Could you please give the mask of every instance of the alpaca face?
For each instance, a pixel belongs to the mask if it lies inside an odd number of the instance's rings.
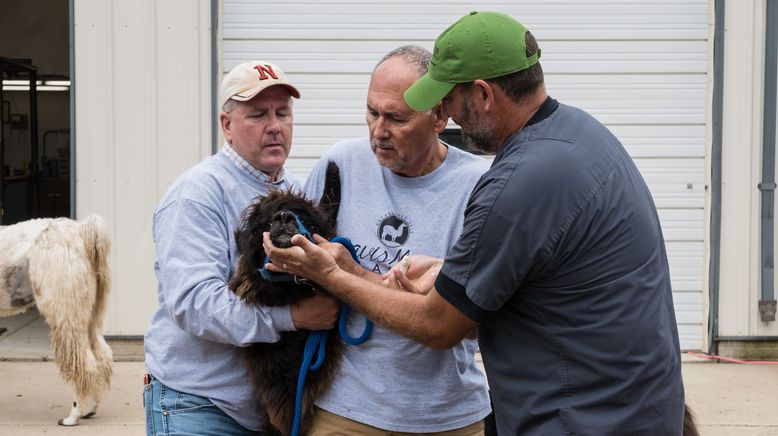
[[[246,302],[268,306],[285,305],[312,295],[314,290],[310,284],[302,286],[297,283],[268,281],[262,279],[259,269],[263,268],[266,258],[262,243],[263,232],[269,232],[271,239],[276,246],[287,248],[291,246],[291,237],[301,232],[301,226],[311,235],[318,234],[328,239],[335,235],[330,222],[330,217],[317,207],[316,203],[297,193],[282,191],[274,191],[264,197],[258,198],[255,203],[245,210],[240,227],[236,232],[236,244],[241,255],[236,273],[229,284],[231,289]]]
[[[295,215],[292,211],[287,210],[283,210],[276,213],[273,217],[270,228],[270,238],[276,246],[283,248],[289,248],[291,245],[291,238],[293,235],[301,232]]]

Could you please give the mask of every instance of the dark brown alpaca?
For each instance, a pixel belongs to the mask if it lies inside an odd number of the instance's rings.
[[[687,404],[685,404],[685,410],[683,426],[683,436],[699,436],[699,434],[694,417],[693,413]]]
[[[236,233],[236,242],[240,256],[236,273],[228,285],[244,302],[264,306],[283,306],[313,295],[320,287],[314,283],[291,281],[268,281],[263,279],[258,270],[264,266],[265,256],[262,244],[262,233],[269,230],[271,239],[276,246],[289,248],[291,236],[299,232],[295,214],[311,234],[317,233],[328,239],[334,236],[334,225],[337,215],[340,193],[338,167],[331,163],[327,171],[324,196],[319,204],[307,199],[300,193],[284,191],[275,191],[264,197],[259,197],[255,203],[244,211],[241,224]],[[281,339],[275,343],[256,343],[242,350],[254,385],[260,397],[259,401],[261,408],[267,411],[270,423],[279,434],[289,435],[292,430],[298,374],[303,357],[304,348],[309,332],[305,331],[281,332]],[[307,375],[304,387],[300,428],[300,434],[306,434],[310,426],[314,409],[313,402],[323,394],[330,385],[337,371],[344,345],[336,329],[331,329],[327,343],[325,362],[320,369]]]

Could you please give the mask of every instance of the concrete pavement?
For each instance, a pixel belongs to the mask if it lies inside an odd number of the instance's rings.
[[[72,389],[60,378],[57,366],[52,362],[7,362],[0,362],[0,372],[3,376],[4,381],[0,390],[0,436],[64,435],[95,436],[136,436],[145,434],[145,426],[142,397],[142,382],[145,371],[143,362],[117,362],[114,366],[114,374],[112,385],[93,418],[82,420],[77,428],[57,426],[57,421],[68,415],[72,401]]]
[[[12,318],[0,319],[0,325],[9,329],[0,336],[0,374],[3,380],[0,390],[0,436],[63,435],[101,435],[124,436],[145,434],[142,398],[142,377],[145,371],[140,344],[112,342],[117,358],[124,361],[115,363],[113,382],[96,415],[92,419],[82,420],[78,428],[58,427],[57,420],[67,415],[72,401],[70,388],[60,377],[48,344],[48,330],[34,314],[23,320],[7,321]],[[685,355],[683,369],[688,403],[697,415],[697,421],[703,436],[778,436],[778,365],[750,365],[719,363]]]
[[[93,419],[83,420],[77,428],[57,426],[57,421],[68,415],[73,399],[73,390],[60,376],[50,344],[48,327],[35,309],[20,315],[0,319],[0,327],[6,328],[6,332],[0,334],[0,375],[4,381],[0,383],[0,436],[65,435],[102,436],[106,435],[117,436],[144,435],[145,431],[142,397],[142,382],[145,371],[141,342],[111,341],[115,360],[112,384]]]
[[[778,436],[778,365],[753,365],[720,363],[684,356],[683,372],[687,403],[693,410],[697,417],[698,426],[702,436]]]

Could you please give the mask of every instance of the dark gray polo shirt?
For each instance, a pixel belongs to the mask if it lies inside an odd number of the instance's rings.
[[[493,398],[499,435],[681,435],[684,396],[679,346],[666,252],[657,214],[649,189],[622,145],[603,125],[581,110],[548,100],[530,124],[509,138],[473,191],[466,208],[462,235],[449,253],[435,285],[439,293],[462,312],[479,323],[479,342]]]

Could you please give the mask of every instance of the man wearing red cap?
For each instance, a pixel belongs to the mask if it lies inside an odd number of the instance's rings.
[[[277,249],[265,238],[265,250],[276,265],[286,264],[285,271],[310,278],[376,322],[429,346],[449,348],[477,326],[480,346],[493,399],[499,435],[681,435],[684,421],[684,394],[678,338],[667,257],[658,216],[648,187],[621,143],[602,124],[583,111],[557,102],[546,94],[537,43],[528,30],[510,16],[493,12],[472,12],[447,29],[437,38],[429,72],[405,92],[406,103],[418,112],[428,110],[442,100],[470,146],[497,154],[491,166],[475,187],[467,204],[461,236],[449,252],[435,281],[422,287],[407,280],[435,262],[413,259],[407,277],[395,270],[395,276],[410,293],[392,292],[341,270],[328,251],[338,247],[319,247],[295,235],[292,249]]]
[[[287,307],[259,308],[245,304],[230,291],[227,284],[234,272],[238,256],[234,235],[242,212],[256,197],[277,189],[299,188],[294,178],[283,166],[291,147],[293,122],[292,97],[299,98],[300,94],[277,65],[256,61],[237,65],[222,81],[219,105],[221,126],[225,139],[222,149],[187,171],[173,183],[155,211],[153,219],[159,306],[152,318],[144,339],[148,375],[145,382],[144,399],[148,434],[247,435],[262,434],[266,424],[264,412],[257,407],[257,397],[238,349],[256,342],[276,342],[281,331],[330,329],[334,324],[339,307],[332,297],[319,295]]]

